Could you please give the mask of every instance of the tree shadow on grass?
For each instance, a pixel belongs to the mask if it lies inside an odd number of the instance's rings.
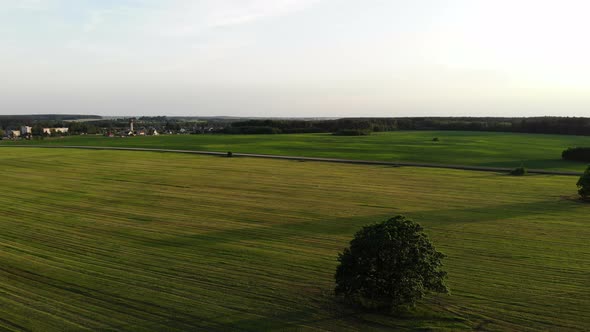
[[[300,330],[304,328],[315,328],[329,330],[394,330],[398,331],[413,330],[432,330],[441,327],[453,329],[468,329],[464,320],[441,310],[434,310],[423,305],[419,306],[419,310],[395,315],[390,313],[369,311],[354,307],[340,301],[335,297],[332,289],[319,288],[307,282],[291,285],[300,289],[284,295],[300,294],[301,303],[294,305],[292,310],[272,309],[272,304],[260,308],[260,313],[254,310],[234,318],[230,316],[215,318],[209,322],[220,326],[212,330],[226,331],[231,330],[262,331],[277,330]],[[388,214],[354,218],[339,218],[321,222],[311,221],[293,223],[267,224],[252,228],[217,231],[204,234],[145,240],[149,245],[157,247],[184,247],[189,250],[200,247],[210,247],[214,249],[217,245],[243,241],[258,242],[262,246],[275,241],[288,244],[295,237],[319,237],[326,236],[332,244],[336,241],[341,241],[343,247],[349,240],[333,240],[335,234],[351,240],[353,235],[361,226],[386,219],[392,215]],[[317,281],[324,287],[331,279]],[[334,261],[340,249],[335,249],[333,253]],[[289,283],[289,279],[284,279],[285,284]]]
[[[204,243],[221,244],[244,241],[264,241],[266,240],[274,242],[287,241],[292,238],[309,237],[328,237],[348,235],[352,238],[355,232],[363,226],[374,222],[381,221],[392,215],[375,215],[375,216],[318,220],[317,219],[308,221],[294,222],[261,223],[256,225],[248,224],[249,227],[213,231],[196,234],[157,238],[144,238],[136,237],[136,239],[152,246],[162,246],[179,247],[190,246],[198,242]]]
[[[480,207],[452,209],[431,210],[408,213],[408,216],[412,217],[416,220],[435,220],[439,223],[443,224],[473,222],[484,222],[505,219],[509,219],[554,213],[570,212],[580,207],[576,202],[566,201],[558,198],[554,200],[550,200],[521,203],[495,205]]]
[[[580,168],[580,172],[583,172],[584,166],[588,163],[581,162],[569,161],[563,160],[558,157],[557,158],[539,159],[532,159],[514,160],[494,162],[482,163],[477,164],[477,166],[494,167],[499,167],[514,168],[523,166],[528,168],[535,169],[559,169],[570,168],[575,167],[579,162]]]
[[[396,314],[370,311],[351,306],[338,300],[334,295],[332,289],[318,288],[309,289],[310,284],[296,286],[301,290],[295,292],[301,296],[301,304],[296,304],[292,310],[272,309],[272,305],[260,308],[260,313],[253,310],[238,317],[225,316],[213,319],[210,323],[219,324],[219,328],[209,329],[222,331],[235,330],[258,331],[281,330],[300,330],[304,328],[315,328],[327,330],[366,330],[427,331],[442,329],[459,330],[472,328],[470,322],[446,310],[440,303],[432,302],[420,303],[416,310]],[[333,237],[336,233],[350,238],[361,226],[385,219],[392,216],[389,214],[358,218],[343,218],[328,220],[318,228],[318,221],[311,221],[292,223],[269,224],[247,229],[236,229],[155,240],[151,240],[150,245],[159,246],[188,247],[191,251],[193,247],[209,246],[213,248],[217,245],[243,241],[258,241],[262,245],[275,241],[289,243],[294,237],[309,236],[322,236]],[[320,280],[319,283],[324,285],[331,280]],[[334,250],[334,260],[338,251]],[[292,292],[284,296],[293,296]],[[284,283],[290,282],[285,278]]]
[[[428,300],[420,302],[415,308],[398,312],[368,310],[348,304],[335,296],[331,290],[322,290],[320,294],[316,295],[308,308],[282,312],[275,314],[268,314],[261,313],[261,317],[250,319],[240,319],[223,324],[221,330],[269,331],[300,330],[304,328],[313,328],[336,331],[344,329],[350,330],[393,331],[429,331],[441,329],[462,330],[472,328],[472,324],[467,320],[448,311],[439,303]]]
[[[262,223],[254,225],[249,223],[247,227],[210,231],[197,234],[171,236],[167,235],[157,236],[152,235],[146,236],[124,234],[131,239],[151,247],[173,247],[180,248],[185,247],[209,245],[213,247],[223,244],[246,241],[251,242],[269,243],[283,242],[288,243],[293,239],[304,238],[325,239],[329,242],[333,243],[335,237],[351,237],[363,226],[390,218],[397,214],[404,214],[427,227],[432,222],[441,225],[480,222],[528,217],[536,215],[555,214],[574,211],[585,206],[577,201],[571,200],[566,200],[556,197],[557,199],[531,202],[448,209],[441,209],[401,213],[394,211],[387,213],[368,216],[319,220],[315,219],[306,221],[290,222]]]

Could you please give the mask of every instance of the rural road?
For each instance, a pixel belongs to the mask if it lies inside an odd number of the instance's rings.
[[[337,163],[368,165],[402,166],[450,169],[494,172],[509,172],[513,168],[459,165],[428,163],[406,162],[397,162],[377,161],[344,159],[332,158],[291,156],[263,154],[241,153],[232,153],[232,157],[245,157],[275,159]],[[223,156],[227,156],[227,152],[200,151],[190,150],[165,149],[151,148],[117,147],[91,146],[60,146],[38,145],[0,145],[0,147],[16,147],[47,148],[83,149],[96,150],[113,150],[154,152],[177,153],[206,155]],[[581,176],[582,172],[532,169],[528,169],[528,173],[537,174],[575,176]]]

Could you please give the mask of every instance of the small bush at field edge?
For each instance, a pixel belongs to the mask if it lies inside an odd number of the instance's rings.
[[[580,178],[577,183],[578,191],[578,193],[582,199],[586,201],[590,201],[590,165],[589,165],[584,173]]]
[[[586,162],[590,162],[590,148],[588,147],[576,147],[574,148],[569,148],[566,150],[562,152],[562,159],[566,160],[579,161]]]
[[[517,176],[522,176],[527,175],[528,171],[525,167],[519,167],[510,171],[510,175]]]
[[[333,135],[340,136],[367,136],[371,134],[371,131],[367,130],[359,129],[345,129],[334,132]]]

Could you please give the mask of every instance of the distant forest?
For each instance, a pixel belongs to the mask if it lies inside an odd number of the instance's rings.
[[[405,130],[439,130],[512,132],[576,135],[590,135],[590,118],[550,117],[522,118],[482,118],[460,117],[445,118],[441,117],[418,117],[414,118],[348,118],[333,120],[313,120],[309,121],[295,120],[252,120],[233,122],[230,127],[225,129],[225,133],[236,134],[264,134],[328,132],[346,135],[364,135],[374,132]]]
[[[495,117],[420,117],[398,118],[353,118],[331,119],[260,119],[209,117],[173,117],[159,116],[157,117],[139,117],[135,119],[137,128],[151,128],[167,133],[203,134],[207,133],[246,134],[282,134],[305,133],[332,133],[336,135],[367,135],[374,132],[405,130],[441,130],[509,132],[578,135],[590,136],[590,118],[572,117],[501,118]],[[36,127],[69,127],[69,134],[102,134],[124,130],[129,127],[129,118],[106,118],[90,115],[9,115],[0,117],[0,130],[17,129],[24,125]]]
[[[101,119],[101,116],[91,115],[76,115],[54,114],[41,114],[37,115],[0,115],[0,127],[3,129],[17,129],[21,126],[31,126],[35,124],[42,123],[46,123],[50,124],[61,123],[65,121],[82,120],[88,120]]]

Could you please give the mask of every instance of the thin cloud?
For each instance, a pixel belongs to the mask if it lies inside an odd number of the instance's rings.
[[[278,1],[260,0],[250,2],[250,4],[239,9],[239,10],[228,15],[220,15],[220,17],[209,24],[210,27],[221,27],[244,24],[267,18],[278,17],[294,13],[308,8],[319,2],[319,0],[288,0]]]
[[[168,8],[161,30],[162,35],[183,37],[201,33],[210,29],[221,28],[254,23],[266,19],[289,15],[309,8],[323,0],[247,0],[241,1],[217,0],[219,1],[185,2],[177,3],[176,7]]]
[[[55,5],[56,0],[22,0],[18,1],[10,0],[0,0],[0,10],[10,10],[33,11],[47,11]]]

